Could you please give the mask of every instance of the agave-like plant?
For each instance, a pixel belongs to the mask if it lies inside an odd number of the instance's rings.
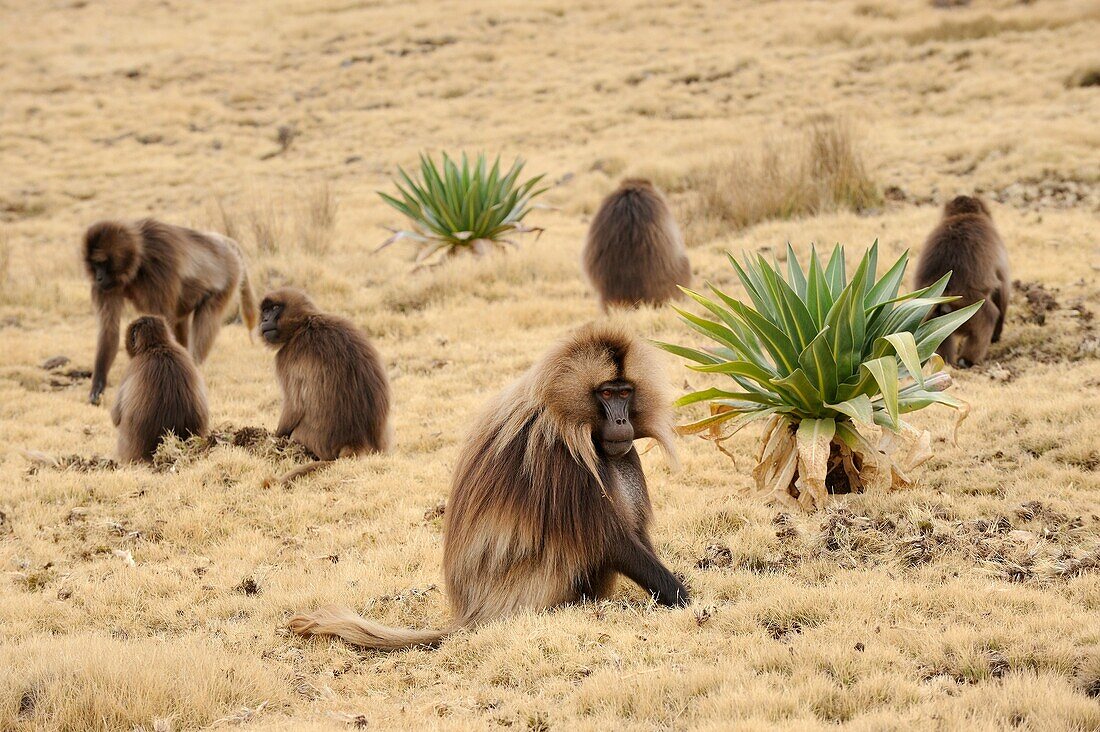
[[[395,182],[401,200],[382,191],[377,192],[385,202],[409,218],[413,227],[409,230],[391,230],[394,234],[379,246],[380,250],[399,240],[410,239],[420,244],[415,260],[417,267],[429,266],[461,251],[470,251],[480,255],[499,245],[514,244],[509,235],[543,230],[526,226],[523,221],[532,208],[531,200],[547,189],[535,187],[544,176],[539,175],[522,182],[518,180],[525,163],[517,158],[508,171],[501,173],[499,156],[489,169],[484,154],[479,154],[473,167],[464,152],[459,166],[445,152],[442,156],[442,171],[428,155],[421,153],[420,158],[420,178],[415,180],[399,167],[400,180]]]
[[[960,420],[969,410],[963,402],[943,392],[952,384],[935,349],[981,306],[980,302],[925,321],[935,306],[957,299],[943,296],[951,273],[925,289],[898,296],[908,258],[906,251],[880,279],[876,279],[878,241],[862,257],[853,277],[846,277],[843,247],[837,246],[823,268],[815,248],[804,271],[788,243],[786,277],[760,255],[744,257],[744,265],[728,256],[753,306],[729,296],[708,282],[713,298],[688,289],[684,291],[718,319],[712,320],[678,309],[685,322],[715,344],[706,351],[658,342],[659,347],[688,360],[693,371],[729,376],[735,389],[709,388],[679,398],[678,406],[709,402],[711,415],[681,428],[684,433],[701,433],[719,445],[751,421],[768,419],[753,474],[758,491],[769,500],[809,509],[822,507],[830,493],[858,492],[910,485],[906,473],[931,456],[929,434],[906,423],[901,416],[936,403],[960,409]]]

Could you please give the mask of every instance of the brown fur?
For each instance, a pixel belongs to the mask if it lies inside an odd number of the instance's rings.
[[[925,242],[916,270],[915,284],[918,289],[933,284],[948,272],[953,272],[944,295],[961,298],[937,308],[936,314],[942,314],[984,300],[985,304],[957,331],[940,345],[938,352],[951,365],[966,366],[982,362],[986,356],[990,343],[999,341],[1006,315],[1010,293],[1010,281],[1007,251],[993,223],[989,210],[984,201],[977,197],[959,196],[945,205],[943,218]]]
[[[204,383],[188,352],[173,339],[163,318],[156,316],[143,316],[129,325],[126,337],[126,349],[131,361],[120,384],[116,400],[112,408],[112,420],[119,431],[117,452],[119,460],[126,462],[150,461],[162,439],[170,432],[182,438],[207,434],[209,417]]]
[[[380,355],[364,334],[346,319],[322,313],[305,294],[285,287],[267,294],[261,304],[261,328],[265,328],[269,318],[277,307],[277,334],[264,339],[277,350],[276,373],[283,395],[283,408],[276,434],[300,442],[322,460],[387,450],[392,439],[388,420],[391,400],[389,383]]]
[[[602,416],[594,392],[604,381],[621,380],[634,384],[635,396],[630,413],[635,437],[652,437],[675,459],[670,401],[663,367],[650,347],[613,323],[584,326],[561,343],[493,401],[473,427],[458,460],[446,513],[443,569],[454,621],[443,631],[393,629],[367,620],[346,609],[332,607],[293,617],[289,626],[301,635],[334,635],[360,646],[383,650],[434,644],[458,628],[472,627],[524,609],[540,610],[581,599],[606,596],[621,573],[651,591],[661,604],[685,605],[688,592],[655,555],[648,531],[652,511],[638,455],[634,447],[617,459],[603,453],[596,435]]]
[[[690,286],[691,271],[681,233],[663,196],[645,179],[627,179],[605,199],[590,226],[583,256],[584,270],[596,291],[605,310],[611,305],[632,306],[640,304],[658,305],[681,296],[678,286]]]
[[[255,302],[243,256],[236,242],[218,234],[200,232],[150,219],[133,222],[102,221],[91,226],[85,234],[83,250],[84,264],[92,284],[92,299],[97,309],[99,332],[90,400],[97,404],[118,351],[119,325],[124,304],[128,299],[140,313],[162,316],[170,325],[178,342],[190,351],[197,364],[205,359],[220,328],[223,312],[239,290],[242,319],[251,330],[256,321]],[[112,281],[107,289],[96,283],[96,268],[105,264]]]

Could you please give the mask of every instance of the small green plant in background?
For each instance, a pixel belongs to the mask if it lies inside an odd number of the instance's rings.
[[[822,507],[831,493],[878,491],[910,484],[906,473],[930,457],[930,436],[906,423],[901,416],[937,403],[965,411],[965,404],[943,392],[952,384],[935,349],[982,305],[978,303],[925,321],[934,307],[957,298],[943,296],[951,273],[927,288],[898,296],[908,259],[907,251],[877,280],[877,240],[863,257],[851,279],[846,276],[843,247],[838,246],[824,267],[813,249],[807,270],[803,270],[788,243],[786,277],[760,255],[730,260],[753,305],[740,302],[708,283],[713,297],[685,289],[716,321],[677,309],[686,323],[714,344],[706,351],[658,342],[660,347],[689,361],[695,372],[724,375],[733,381],[732,388],[709,388],[682,396],[679,406],[708,402],[712,414],[680,429],[684,432],[704,434],[719,445],[747,424],[765,418],[767,422],[753,474],[758,491],[769,500],[809,509]]]
[[[402,239],[412,240],[420,246],[415,259],[417,267],[429,266],[465,250],[482,256],[495,246],[516,245],[510,236],[534,231],[541,233],[542,229],[528,227],[523,221],[533,207],[532,200],[547,188],[536,188],[543,174],[520,182],[524,162],[518,158],[508,171],[501,173],[499,156],[489,169],[484,154],[479,154],[473,167],[464,152],[459,165],[444,152],[442,156],[442,171],[428,155],[420,154],[420,177],[415,180],[399,167],[400,180],[395,182],[400,198],[378,192],[384,201],[407,217],[413,226],[410,230],[396,230],[378,249],[382,249]]]

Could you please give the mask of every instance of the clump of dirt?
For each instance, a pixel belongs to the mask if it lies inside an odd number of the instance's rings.
[[[441,501],[428,509],[424,512],[424,521],[430,523],[443,518],[446,508],[446,502]]]
[[[730,566],[733,560],[732,552],[730,548],[723,544],[711,544],[706,547],[704,554],[697,562],[696,567],[702,569],[722,568]]]
[[[261,588],[258,582],[252,577],[245,577],[238,585],[233,588],[236,592],[249,596],[254,596],[260,594]]]
[[[1100,186],[1093,182],[1070,179],[1054,171],[1046,171],[1042,177],[1013,183],[1003,188],[987,191],[979,191],[996,201],[1019,209],[1036,210],[1048,208],[1061,209],[1079,208],[1096,210],[1100,209]]]
[[[63,355],[59,355],[47,359],[39,365],[44,370],[50,371],[62,368],[70,363],[70,359]]]
[[[1047,313],[1058,310],[1059,304],[1053,293],[1040,282],[1024,282],[1016,279],[1013,283],[1014,290],[1025,298],[1030,314],[1024,317],[1024,322],[1030,322],[1040,325],[1045,325]]]
[[[204,436],[193,436],[183,440],[171,435],[162,441],[153,457],[153,469],[159,472],[175,470],[204,456],[218,446],[230,446],[242,448],[251,454],[269,461],[291,460],[300,464],[318,459],[304,446],[285,437],[278,436],[262,427],[248,426],[237,428],[227,424],[219,426]]]
[[[892,559],[903,567],[915,567],[949,556],[961,556],[1002,579],[1019,582],[1046,582],[1075,576],[1100,569],[1100,539],[1095,522],[1089,528],[1081,517],[1070,517],[1035,500],[1017,507],[1013,517],[1001,515],[990,518],[953,520],[943,512],[931,510],[911,511],[898,515],[861,515],[846,507],[829,507],[821,520],[820,532],[811,541],[811,549],[820,556],[850,567]]]
[[[24,456],[32,462],[26,473],[29,477],[35,475],[44,468],[60,471],[70,471],[84,473],[98,471],[113,471],[119,469],[119,464],[113,459],[105,456],[97,455],[85,456],[73,454],[54,456],[38,452],[25,452]]]
[[[72,368],[64,371],[60,370],[70,363],[70,359],[62,354],[47,359],[40,364],[41,368],[49,373],[48,385],[50,389],[55,391],[69,388],[91,378],[92,372],[86,369]]]

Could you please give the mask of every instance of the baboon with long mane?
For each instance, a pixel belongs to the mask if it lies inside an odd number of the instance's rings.
[[[915,283],[917,288],[928,287],[950,271],[952,274],[944,295],[960,297],[956,301],[938,306],[934,314],[941,315],[983,300],[984,304],[968,321],[942,343],[937,351],[947,362],[964,368],[984,361],[990,344],[1000,341],[1010,296],[1010,280],[1007,250],[993,223],[990,212],[984,201],[977,197],[958,196],[945,205],[942,219],[925,242],[916,268]]]
[[[647,179],[627,179],[603,201],[590,226],[583,256],[584,271],[596,290],[604,309],[614,305],[631,307],[640,304],[658,305],[681,296],[678,286],[688,286],[691,281],[691,270],[681,233],[663,196]]]
[[[675,462],[670,401],[663,369],[653,349],[616,324],[586,325],[561,342],[523,376],[494,399],[472,429],[459,458],[446,511],[443,570],[454,619],[446,630],[393,629],[363,618],[347,608],[331,607],[292,617],[289,627],[301,635],[335,635],[357,646],[389,650],[436,643],[456,629],[475,626],[525,609],[540,610],[581,599],[606,597],[619,573],[642,586],[663,606],[681,606],[689,603],[688,591],[657,556],[649,535],[651,507],[645,479],[633,439],[653,437]]]
[[[266,343],[276,349],[276,373],[283,395],[283,407],[276,433],[301,443],[323,461],[365,453],[387,451],[391,438],[389,415],[391,399],[389,383],[381,357],[364,333],[348,320],[322,312],[306,294],[291,288],[283,288],[267,293],[261,303],[260,332]],[[281,477],[285,480],[320,467],[312,464]]]
[[[120,385],[116,399],[111,411],[112,421],[118,429],[118,459],[123,462],[150,461],[163,438],[171,432],[181,438],[204,434],[208,431],[209,414],[203,381],[187,350],[174,341],[163,318],[156,316],[144,316],[133,321],[127,329],[126,350],[131,359]]]
[[[220,328],[223,314],[235,294],[239,291],[242,318],[251,332],[256,320],[254,299],[243,256],[236,241],[215,233],[205,233],[148,218],[133,222],[103,221],[92,225],[84,234],[83,259],[91,284],[91,296],[97,312],[99,331],[89,402],[98,404],[119,347],[119,328],[123,307],[128,299],[141,314],[159,315],[167,321],[180,345],[189,349],[196,364],[201,364],[206,357]]]

